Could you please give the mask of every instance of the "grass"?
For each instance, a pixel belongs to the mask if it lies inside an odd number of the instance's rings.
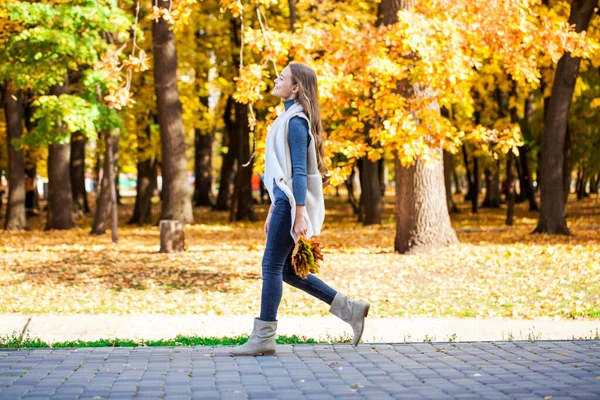
[[[91,341],[69,341],[48,343],[37,338],[32,338],[28,337],[22,338],[15,331],[10,335],[0,336],[0,348],[79,348],[102,347],[149,347],[166,346],[170,347],[185,346],[226,346],[243,344],[248,340],[248,336],[224,337],[219,338],[213,337],[184,336],[179,335],[172,339],[150,340],[110,339],[103,339]],[[316,340],[304,337],[280,335],[275,341],[279,344],[318,344]],[[329,343],[327,342],[318,342],[321,343]]]

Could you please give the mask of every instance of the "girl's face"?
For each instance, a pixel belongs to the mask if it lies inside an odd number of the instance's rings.
[[[282,100],[288,100],[296,98],[298,90],[298,84],[293,84],[292,81],[291,71],[289,67],[286,67],[276,79],[274,80],[275,86],[272,92],[273,95],[282,98]]]

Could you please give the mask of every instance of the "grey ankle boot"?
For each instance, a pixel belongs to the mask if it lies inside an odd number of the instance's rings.
[[[254,322],[254,327],[251,335],[246,343],[242,345],[234,347],[230,352],[230,355],[237,356],[276,355],[276,344],[275,337],[276,335],[277,321],[263,321],[255,317]]]
[[[364,327],[364,322],[371,305],[363,301],[349,299],[343,294],[338,291],[332,303],[329,311],[341,319],[350,324],[353,330],[354,336],[352,344],[356,346],[359,342],[363,333]]]

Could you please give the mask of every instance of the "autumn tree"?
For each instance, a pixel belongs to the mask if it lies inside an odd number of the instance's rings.
[[[31,120],[36,127],[21,139],[18,146],[49,146],[48,174],[49,180],[49,196],[47,229],[67,229],[74,226],[70,177],[70,151],[69,140],[72,133],[79,132],[90,137],[96,136],[97,124],[102,125],[107,121],[114,122],[114,118],[107,118],[107,103],[118,104],[124,99],[126,104],[129,96],[123,93],[124,85],[119,87],[119,81],[108,79],[101,68],[93,69],[102,53],[112,46],[106,42],[105,35],[110,31],[118,41],[118,35],[126,35],[132,22],[114,1],[100,2],[81,0],[70,2],[43,1],[34,3],[11,0],[2,4],[0,18],[3,24],[15,24],[18,28],[2,40],[2,51],[0,55],[0,76],[17,88],[27,89],[35,93],[50,93],[35,99],[33,104],[36,108]],[[102,93],[102,87],[106,89],[106,94],[113,97],[105,102],[102,97],[93,101],[68,91],[68,75],[70,71],[86,71],[90,72],[84,82],[85,92]],[[114,71],[119,68],[119,62],[103,66]]]
[[[161,139],[162,160],[161,169],[163,181],[163,199],[160,219],[171,220],[178,220],[184,223],[194,223],[194,218],[192,212],[192,208],[190,187],[187,180],[187,161],[185,151],[184,131],[177,79],[177,54],[174,33],[171,28],[172,24],[164,18],[169,13],[155,17],[152,27],[154,71],[154,81],[158,114],[157,118],[160,129]],[[171,9],[172,0],[159,2],[158,7],[158,12]]]
[[[373,161],[380,159],[385,150],[396,152],[398,160],[396,175],[399,236],[395,248],[402,252],[442,246],[456,241],[448,217],[442,169],[442,148],[455,153],[464,143],[475,150],[474,155],[490,157],[489,162],[497,166],[501,155],[516,151],[521,142],[520,127],[507,116],[498,123],[485,124],[477,117],[475,84],[483,76],[492,80],[501,72],[523,87],[534,87],[539,83],[540,67],[535,61],[540,53],[555,61],[565,50],[585,52],[590,42],[572,30],[560,17],[540,15],[537,11],[539,1],[511,0],[509,4],[498,1],[447,1],[429,0],[416,2],[381,1],[379,14],[385,16],[382,26],[378,26],[372,4],[358,1],[313,3],[308,1],[297,1],[296,15],[301,15],[294,34],[263,26],[247,28],[248,46],[263,55],[262,64],[243,69],[236,88],[241,94],[257,92],[269,76],[270,61],[282,66],[291,59],[313,65],[319,72],[323,119],[327,134],[326,144],[328,160],[333,172],[330,182],[338,186],[353,172],[355,161],[366,156]],[[452,111],[451,119],[440,114],[440,106]],[[263,140],[266,126],[259,125],[259,137]],[[268,5],[258,0],[254,4],[259,10]],[[364,142],[365,128],[369,131],[370,142]],[[421,207],[423,218],[418,216],[420,211],[410,207]],[[234,9],[237,2],[224,2]],[[335,24],[340,18],[345,21],[343,25]]]
[[[556,71],[544,127],[544,136],[542,140],[541,165],[541,210],[538,225],[533,232],[540,233],[563,234],[567,235],[571,233],[566,224],[563,172],[564,151],[567,130],[568,114],[577,78],[581,59],[567,52],[560,59]],[[569,24],[573,25],[578,33],[586,30],[594,13],[594,9],[598,4],[597,0],[574,0],[571,4],[571,12],[569,18]]]

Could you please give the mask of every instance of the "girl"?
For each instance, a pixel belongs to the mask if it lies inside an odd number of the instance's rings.
[[[285,68],[275,82],[272,94],[282,98],[286,110],[274,122],[269,131],[266,144],[265,171],[264,182],[272,202],[264,226],[267,240],[262,262],[262,274],[263,280],[260,318],[254,318],[254,328],[248,342],[231,350],[231,355],[274,355],[276,351],[275,339],[277,323],[277,312],[282,296],[282,281],[306,292],[330,305],[330,312],[350,324],[354,332],[353,345],[357,345],[363,333],[364,320],[368,313],[370,305],[362,301],[355,301],[336,291],[312,274],[303,279],[296,275],[291,263],[292,253],[298,236],[303,235],[307,238],[320,233],[325,211],[322,190],[322,177],[327,171],[323,159],[323,132],[318,101],[317,74],[308,66],[293,62]]]

